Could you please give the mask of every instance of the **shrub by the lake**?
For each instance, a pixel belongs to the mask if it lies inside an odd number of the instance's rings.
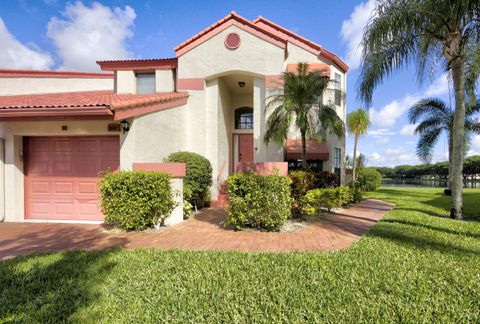
[[[105,216],[105,223],[110,224],[114,224],[125,230],[144,230],[152,227],[158,224],[162,225],[165,219],[169,217],[176,205],[175,200],[175,194],[171,186],[171,176],[165,173],[150,171],[122,171],[118,172],[108,173],[101,179],[100,185],[101,205],[102,211]]]
[[[199,208],[203,207],[209,195],[209,190],[212,184],[212,168],[209,160],[199,154],[191,152],[177,152],[169,155],[164,161],[169,162],[186,163],[186,175],[184,178],[184,197],[190,204]]]
[[[287,176],[273,175],[268,175],[264,176],[248,172],[237,174],[227,178],[228,212],[227,223],[232,226],[237,230],[247,227],[270,230],[275,231],[285,224],[286,220],[291,214],[291,207],[292,201],[290,189],[291,180]]]
[[[364,168],[359,171],[359,173],[356,182],[356,186],[363,190],[364,191],[377,191],[381,184],[382,178],[381,174],[374,168]]]
[[[310,216],[314,216],[318,214],[322,209],[326,209],[327,211],[347,205],[352,199],[351,195],[350,188],[345,186],[334,188],[314,189],[309,191],[303,198],[301,202],[301,210],[304,215]]]

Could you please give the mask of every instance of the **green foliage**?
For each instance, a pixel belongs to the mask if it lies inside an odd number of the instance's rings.
[[[186,163],[186,175],[184,179],[184,195],[191,204],[199,208],[203,207],[208,197],[209,190],[212,184],[212,168],[210,162],[204,157],[196,153],[190,152],[177,152],[169,155],[165,160],[167,162],[175,162]]]
[[[110,224],[115,224],[125,230],[142,230],[153,227],[158,224],[163,224],[164,220],[169,217],[176,204],[174,200],[175,196],[171,186],[171,179],[170,175],[164,173],[148,171],[121,171],[119,172],[107,173],[101,180],[100,184],[101,204],[102,211],[105,216],[105,223]]]
[[[373,191],[377,190],[380,186],[382,181],[382,177],[380,173],[374,168],[365,168],[361,170],[360,170],[359,174],[357,178],[356,185],[364,191]]]
[[[330,212],[332,209],[339,208],[348,204],[352,199],[349,187],[343,186],[335,188],[317,189],[310,190],[303,198],[301,202],[301,210],[304,215],[310,216],[314,216],[318,214],[321,209],[325,209]]]
[[[227,223],[231,225],[237,230],[247,227],[251,227],[269,230],[279,230],[284,225],[286,220],[291,214],[291,208],[292,200],[290,192],[290,187],[291,181],[288,177],[276,175],[269,175],[265,176],[247,172],[228,177],[227,182],[228,208],[228,214]]]
[[[368,113],[363,109],[359,109],[349,113],[347,116],[347,122],[348,130],[349,134],[356,136],[358,136],[366,134],[367,132],[368,127],[370,126],[370,122]]]
[[[354,203],[362,202],[364,193],[362,189],[358,187],[353,188],[355,189],[351,189],[351,201]]]
[[[322,171],[315,174],[315,188],[331,188],[335,187],[339,185],[339,180],[338,176],[333,173],[326,171]]]
[[[295,214],[299,209],[301,200],[308,191],[315,188],[315,180],[316,176],[314,172],[297,170],[295,171],[291,171],[288,175],[292,182],[291,185],[291,193],[293,200],[292,206],[292,210]]]
[[[293,124],[298,129],[301,135],[303,144],[308,139],[325,139],[329,133],[333,133],[339,137],[344,137],[345,127],[343,122],[336,112],[335,107],[324,105],[321,99],[326,92],[330,90],[329,86],[332,81],[323,77],[319,71],[310,70],[309,64],[299,62],[296,73],[286,71],[283,75],[283,83],[277,88],[273,90],[274,94],[267,98],[266,109],[270,111],[266,124],[266,129],[264,140],[268,143],[273,140],[278,143],[282,143],[287,139],[288,131]],[[302,157],[306,153],[302,145]],[[302,161],[305,168],[306,166],[306,161]]]
[[[183,217],[184,219],[188,219],[190,216],[193,210],[193,207],[191,203],[190,202],[192,198],[192,193],[190,187],[184,185],[183,196]]]

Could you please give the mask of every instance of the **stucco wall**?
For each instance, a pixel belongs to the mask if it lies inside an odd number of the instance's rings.
[[[263,75],[279,74],[282,70],[284,51],[283,49],[245,31],[235,26],[231,26],[178,58],[178,78],[197,78],[220,74],[230,71],[243,71]],[[229,50],[224,44],[225,35],[232,32],[238,33],[241,39],[241,45],[235,50]]]
[[[116,71],[115,74],[115,89],[116,93],[121,94],[135,94],[136,92],[136,77],[134,71],[130,70],[126,70],[124,71]]]
[[[114,86],[113,78],[50,78],[32,78],[20,77],[16,78],[10,77],[0,77],[0,96],[10,95],[36,94],[66,92],[86,91],[101,90],[113,90]]]
[[[175,71],[173,70],[156,70],[155,72],[156,78],[155,82],[156,90],[157,93],[166,92],[170,92],[175,91]]]

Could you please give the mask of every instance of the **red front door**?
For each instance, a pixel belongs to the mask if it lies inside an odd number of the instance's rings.
[[[253,134],[239,134],[238,137],[239,143],[238,148],[239,146],[238,153],[239,151],[238,161],[241,162],[253,162],[253,155],[254,151],[253,146]]]
[[[97,183],[102,172],[108,170],[116,170],[119,166],[119,138],[115,136],[82,136],[80,137],[31,137],[26,139],[25,184],[25,215],[27,219],[60,220],[104,220],[99,208]]]

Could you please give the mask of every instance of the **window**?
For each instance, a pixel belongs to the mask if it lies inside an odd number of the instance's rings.
[[[334,168],[341,168],[341,149],[339,148],[335,148],[334,151]]]
[[[137,84],[137,93],[140,94],[151,94],[156,92],[155,77],[155,73],[138,73],[136,74]]]
[[[342,79],[340,74],[336,73],[335,74],[335,88],[334,93],[335,91],[335,97],[334,99],[335,105],[340,106],[341,104],[341,88],[342,82],[341,84]]]
[[[253,108],[245,107],[240,107],[242,108],[237,108],[235,111],[235,129],[253,129]]]

